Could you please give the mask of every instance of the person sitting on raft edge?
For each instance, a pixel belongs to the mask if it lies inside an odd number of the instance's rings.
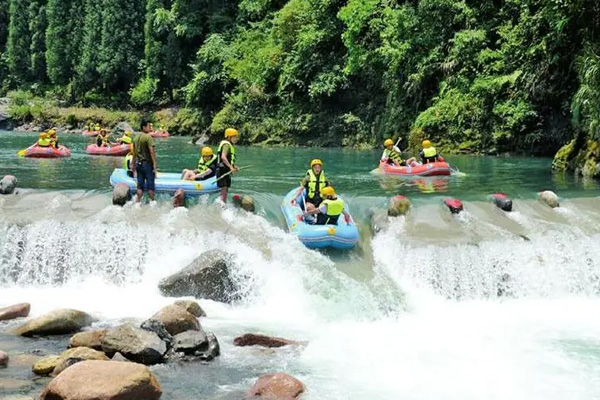
[[[323,162],[319,159],[313,159],[310,164],[310,169],[306,172],[306,176],[301,182],[301,186],[298,190],[292,201],[292,205],[296,205],[298,197],[306,190],[305,209],[304,211],[313,211],[317,209],[323,200],[321,194],[323,189],[331,185],[331,184],[327,179],[323,169]]]
[[[326,198],[321,203],[319,207],[310,211],[306,211],[302,214],[301,219],[307,216],[317,214],[316,225],[337,225],[339,217],[343,213],[346,223],[351,223],[351,216],[346,212],[344,203],[342,199],[338,198],[333,187],[327,186],[321,190],[321,194]]]
[[[218,156],[214,154],[212,148],[207,146],[202,148],[197,170],[192,170],[184,169],[182,173],[182,179],[185,180],[197,181],[204,180],[208,179],[216,175],[217,170],[218,166]]]
[[[106,129],[101,129],[96,137],[96,143],[97,147],[105,147],[109,146],[109,138],[110,134],[108,133]]]
[[[48,131],[48,137],[50,142],[50,146],[54,148],[54,149],[58,149],[59,145],[59,140],[57,136],[57,132],[56,129],[53,128]]]
[[[439,155],[435,147],[434,148],[429,140],[425,140],[422,142],[423,150],[419,154],[420,159],[423,164],[431,163],[439,161]]]

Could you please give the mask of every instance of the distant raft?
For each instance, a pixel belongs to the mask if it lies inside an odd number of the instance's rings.
[[[95,144],[90,144],[92,145],[87,146],[85,150],[86,153],[92,155],[117,156],[124,156],[128,154],[130,149],[130,145],[128,144],[113,145],[102,147],[100,147]]]
[[[296,235],[305,246],[309,248],[324,248],[351,249],[355,247],[359,240],[359,232],[356,225],[352,220],[349,224],[345,222],[344,217],[340,216],[336,225],[311,225],[301,220],[301,216],[303,212],[301,205],[303,203],[300,199],[296,205],[292,205],[292,201],[296,194],[298,189],[294,189],[288,193],[283,202],[281,207],[289,230],[292,234]],[[345,205],[346,213],[349,208]]]
[[[179,189],[184,189],[186,196],[196,196],[216,192],[220,190],[217,185],[215,177],[202,181],[195,181],[181,180],[181,173],[159,173],[155,181],[155,189],[156,193],[167,193],[172,195]],[[122,169],[115,169],[110,177],[110,182],[113,187],[120,183],[124,183],[134,192],[137,188],[137,179],[128,176],[126,170]]]
[[[381,173],[385,175],[408,176],[447,176],[451,175],[451,169],[449,164],[445,162],[437,162],[414,166],[397,166],[383,162],[381,162],[379,166]]]
[[[165,138],[170,136],[169,132],[167,131],[152,131],[154,132],[150,132],[149,135],[156,138]]]
[[[71,156],[71,152],[67,147],[63,146],[59,146],[58,148],[50,147],[42,147],[35,144],[28,148],[19,152],[19,155],[30,158],[62,158]]]
[[[98,135],[100,131],[96,131],[84,130],[82,132],[82,136],[89,137],[93,137]]]

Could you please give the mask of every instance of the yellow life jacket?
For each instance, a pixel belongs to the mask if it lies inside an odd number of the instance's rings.
[[[128,170],[126,171],[130,170],[130,164],[133,159],[133,154],[127,154],[124,159],[123,162],[123,169]]]
[[[219,145],[217,151],[219,159],[220,159],[223,147],[228,144],[230,149],[228,156],[228,160],[232,166],[235,166],[236,161],[235,152],[235,148],[232,143],[226,140],[222,140]]]
[[[95,127],[95,131],[99,131],[101,130],[101,126],[98,124],[96,124]]]
[[[342,199],[337,198],[335,199],[327,199],[322,202],[321,206],[325,205],[327,210],[325,217],[326,217],[325,221],[325,225],[330,224],[337,224],[339,216],[343,213],[344,209],[344,203]]]
[[[131,144],[132,142],[132,138],[126,135],[124,135],[119,139],[122,143],[127,144]]]
[[[387,158],[395,163],[401,164],[400,163],[402,162],[402,158],[400,154],[395,150],[394,149],[390,150],[385,148],[384,153]]]
[[[308,183],[308,193],[307,195],[308,199],[313,199],[317,196],[321,197],[320,196],[320,190],[326,186],[326,180],[325,174],[322,170],[318,178],[312,169],[307,170],[307,177],[309,178]]]
[[[437,151],[434,147],[431,147],[423,149],[423,154],[425,158],[429,158],[437,156]]]
[[[51,143],[50,139],[46,138],[42,139],[43,138],[40,138],[37,143],[38,146],[43,147],[48,147],[52,144]]]
[[[203,173],[207,171],[212,163],[218,159],[217,155],[213,155],[208,161],[205,161],[203,156],[200,157],[197,170],[200,172],[198,173]]]

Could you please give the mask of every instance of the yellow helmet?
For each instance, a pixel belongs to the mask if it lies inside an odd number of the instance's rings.
[[[203,147],[201,150],[201,155],[204,156],[212,156],[214,154],[212,148],[210,147]]]
[[[132,131],[128,130],[126,130],[125,133],[125,135],[129,137],[132,136]]]
[[[430,141],[428,140],[424,140],[422,143],[423,148],[430,148],[432,145]]]
[[[315,166],[315,165],[319,165],[323,166],[323,164],[321,160],[319,159],[313,159],[310,164],[311,168]]]
[[[236,129],[232,128],[227,128],[225,131],[225,137],[228,138],[239,135],[238,134],[238,131]]]
[[[388,139],[384,141],[384,146],[386,147],[395,145],[394,144],[394,143],[392,139]]]
[[[322,189],[321,190],[321,194],[325,196],[336,196],[334,188],[330,186],[328,186]]]
[[[39,134],[39,138],[42,139],[44,139],[48,137],[48,134],[46,132],[42,132]]]

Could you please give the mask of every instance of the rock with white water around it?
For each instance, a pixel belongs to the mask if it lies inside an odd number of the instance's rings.
[[[148,319],[141,324],[140,328],[148,331],[153,332],[159,336],[159,338],[165,342],[168,348],[172,347],[173,340],[173,336],[168,332],[164,324],[158,320],[152,319]]]
[[[33,365],[32,371],[39,375],[47,375],[53,373],[56,368],[68,359],[93,360],[108,360],[108,357],[102,352],[86,347],[78,347],[69,349],[57,356],[53,355],[43,358]]]
[[[0,308],[0,321],[9,320],[22,317],[28,317],[31,307],[29,303],[20,303],[8,307]]]
[[[182,189],[177,189],[174,194],[172,198],[172,204],[174,208],[181,207],[186,207],[186,202],[185,191]]]
[[[155,333],[127,324],[125,324],[108,330],[102,341],[102,346],[103,350],[107,355],[111,356],[118,352],[130,360],[138,363],[150,365],[158,363],[162,361],[167,349],[166,343]]]
[[[5,175],[0,181],[0,194],[11,194],[15,191],[18,182],[16,177],[12,175]]]
[[[388,216],[393,217],[401,216],[407,214],[410,209],[411,205],[410,201],[407,197],[400,195],[391,198],[389,202],[388,209]]]
[[[207,336],[201,329],[196,331],[189,331],[180,333],[174,336],[174,340],[173,349],[176,352],[181,352],[187,355],[192,354],[197,350],[205,350],[208,346],[208,341]]]
[[[172,335],[176,335],[182,332],[193,330],[197,331],[200,330],[200,324],[197,318],[183,308],[173,304],[165,307],[150,318],[159,321],[163,323],[167,331]]]
[[[2,351],[0,351],[0,368],[3,368],[7,366],[9,361],[9,357],[7,353]]]
[[[40,400],[149,400],[159,399],[163,393],[156,378],[148,368],[142,364],[111,361],[82,361],[68,368],[50,382],[41,395]]]
[[[116,139],[123,136],[127,130],[133,133],[135,132],[135,131],[131,125],[127,122],[121,121],[123,122],[120,122],[115,126],[111,132],[112,137]]]
[[[256,334],[246,334],[241,336],[234,339],[234,345],[243,347],[244,346],[259,346],[271,348],[276,348],[291,345],[296,345],[303,344],[300,342],[277,337],[273,337],[264,335]]]
[[[193,315],[198,318],[207,316],[205,312],[198,303],[198,302],[191,300],[179,300],[174,303],[174,305],[184,308],[187,311]]]
[[[556,208],[559,207],[559,198],[557,194],[551,191],[546,190],[538,193],[539,199],[545,203],[552,208]]]
[[[113,188],[112,197],[112,205],[123,206],[132,199],[130,188],[124,183],[119,183]]]
[[[194,331],[182,333],[176,336],[176,343],[173,349],[174,350],[173,357],[175,360],[186,361],[210,361],[220,355],[220,345],[215,335],[211,333],[204,335],[204,332]]]
[[[102,350],[101,340],[105,336],[107,329],[96,329],[77,333],[70,338],[69,344],[69,348],[82,347],[86,347],[91,348],[97,350]]]
[[[219,250],[212,250],[202,254],[197,258],[188,266],[182,270],[162,280],[159,284],[159,288],[163,295],[174,297],[192,296],[198,298],[202,298],[227,303],[231,303],[239,298],[237,287],[230,275],[227,254]]]
[[[252,398],[259,398],[269,400],[293,400],[298,398],[305,390],[304,384],[297,379],[285,373],[277,373],[264,375],[259,378],[252,389],[248,392],[248,396]]]
[[[52,311],[44,315],[29,321],[13,330],[12,333],[22,336],[65,334],[76,332],[89,325],[94,322],[94,318],[82,311],[71,309],[61,309]]]
[[[232,201],[234,205],[248,212],[250,212],[254,213],[255,211],[255,203],[254,199],[250,196],[244,195],[245,196],[237,195],[237,194],[232,197]]]

